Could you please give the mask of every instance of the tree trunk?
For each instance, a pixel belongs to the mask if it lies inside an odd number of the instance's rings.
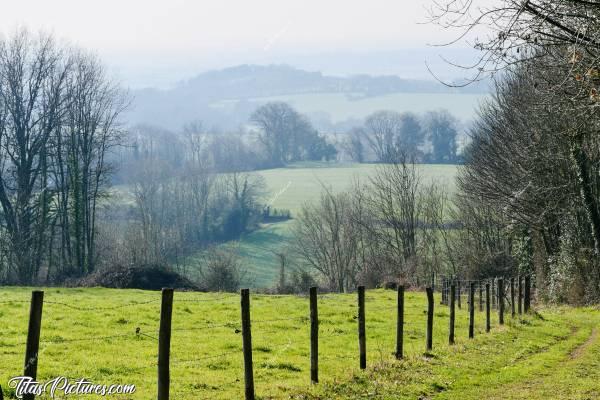
[[[596,256],[600,255],[600,216],[598,212],[597,204],[592,191],[587,162],[587,156],[583,150],[582,140],[578,138],[571,141],[571,156],[577,177],[576,181],[580,192],[581,199],[588,221],[594,244],[594,252]]]

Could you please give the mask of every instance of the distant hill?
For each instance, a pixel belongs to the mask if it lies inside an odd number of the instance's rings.
[[[339,94],[345,95],[351,100],[358,100],[400,93],[460,94],[481,95],[487,92],[486,85],[471,85],[465,88],[452,88],[433,81],[409,80],[394,76],[379,76],[359,75],[347,77],[326,76],[319,72],[310,72],[283,65],[258,66],[254,65],[242,65],[225,69],[205,72],[168,90],[150,89],[137,90],[133,93],[135,97],[134,105],[128,116],[130,123],[149,123],[172,129],[179,129],[184,123],[194,120],[203,120],[206,124],[219,126],[224,129],[231,129],[246,121],[248,116],[263,98],[300,95]],[[320,112],[327,114],[326,104]]]

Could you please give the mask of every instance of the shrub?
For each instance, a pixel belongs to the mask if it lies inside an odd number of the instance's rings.
[[[208,291],[218,291],[233,292],[239,290],[242,282],[246,276],[246,272],[241,265],[238,255],[233,251],[226,251],[215,247],[211,247],[204,252],[201,261],[200,270],[201,284],[202,288]]]

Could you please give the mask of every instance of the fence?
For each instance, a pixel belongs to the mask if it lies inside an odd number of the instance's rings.
[[[433,352],[434,288],[438,288],[441,295],[441,304],[449,307],[448,342],[452,346],[455,342],[456,307],[461,308],[463,303],[460,298],[465,297],[469,314],[468,337],[474,339],[475,311],[477,303],[480,312],[485,311],[485,330],[489,333],[491,326],[491,309],[497,310],[499,324],[505,324],[506,303],[510,305],[511,317],[529,312],[531,303],[531,280],[529,276],[513,278],[497,278],[483,281],[461,280],[454,277],[435,277],[430,287],[426,287],[427,310],[425,344],[425,352]],[[244,376],[243,374],[245,398],[251,400],[255,398],[253,363],[252,326],[295,320],[306,320],[309,325],[309,341],[310,381],[314,384],[319,383],[319,306],[317,288],[312,287],[308,297],[308,317],[291,317],[260,320],[251,320],[250,290],[242,289],[240,293],[240,314]],[[166,400],[170,398],[170,364],[193,363],[238,353],[236,351],[185,360],[171,360],[171,342],[174,289],[164,288],[160,300],[160,318],[158,338],[143,331],[138,327],[135,332],[99,337],[87,337],[56,341],[62,343],[116,339],[136,336],[150,339],[158,343],[158,358],[154,366],[158,371],[157,400]],[[31,294],[29,321],[25,352],[24,375],[36,380],[41,343],[53,343],[53,339],[41,341],[40,335],[43,304],[63,306],[75,310],[86,311],[112,310],[159,302],[159,299],[108,307],[85,307],[53,301],[44,301],[44,291],[35,290]],[[360,369],[367,368],[366,334],[365,287],[359,286],[357,290],[357,318],[358,360]],[[397,291],[397,303],[392,307],[396,312],[395,357],[401,360],[404,356],[404,328],[406,324],[404,286],[398,286]],[[231,322],[176,330],[198,331],[231,326]],[[220,303],[235,300],[235,294],[219,297]],[[208,299],[187,299],[180,302],[204,302]],[[34,400],[32,393],[23,397],[28,400]],[[321,295],[321,299],[333,298],[329,295]],[[0,303],[10,303],[15,301],[9,300]],[[242,379],[236,377],[235,384]],[[0,387],[0,400],[2,400],[2,391]]]

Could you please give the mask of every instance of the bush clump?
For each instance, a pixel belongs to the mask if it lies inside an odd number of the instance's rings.
[[[92,287],[97,286],[109,288],[125,288],[134,289],[157,290],[167,287],[183,290],[200,290],[200,287],[187,278],[176,272],[167,266],[155,264],[135,266],[115,266],[100,270],[77,281],[72,284],[74,286]]]

